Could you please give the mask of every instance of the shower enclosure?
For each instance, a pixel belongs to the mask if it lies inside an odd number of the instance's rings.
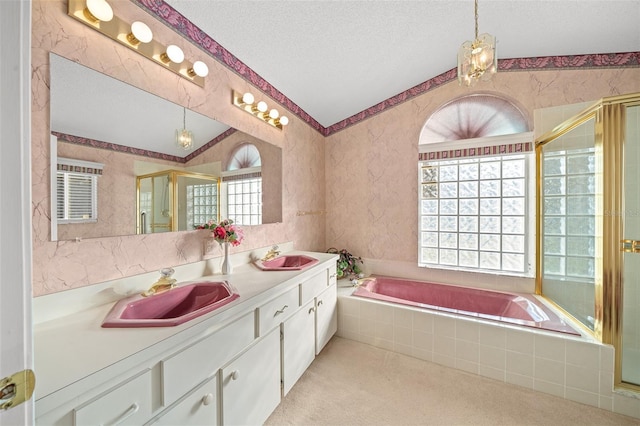
[[[640,391],[640,174],[640,93],[603,99],[536,140],[537,188],[537,266],[536,291],[575,318],[598,339],[615,347],[615,385]]]
[[[202,224],[210,220],[219,221],[219,177],[198,173],[173,170],[159,172],[137,176],[137,234],[192,230],[197,225]]]

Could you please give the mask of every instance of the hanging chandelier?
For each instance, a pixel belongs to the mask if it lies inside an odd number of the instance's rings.
[[[490,80],[492,76],[497,70],[496,38],[488,33],[478,35],[478,0],[475,0],[475,37],[474,41],[465,41],[461,46],[458,53],[458,79],[460,85],[472,86],[479,80]]]
[[[186,129],[186,108],[183,108],[183,129],[176,129],[176,145],[180,148],[184,150],[188,150],[192,148],[193,144],[193,133]]]

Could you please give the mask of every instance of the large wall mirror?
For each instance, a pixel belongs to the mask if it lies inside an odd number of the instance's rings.
[[[282,221],[282,153],[280,148],[207,117],[55,54],[50,53],[51,85],[50,117],[51,123],[52,240],[79,239],[189,230],[206,221],[230,218],[243,225],[257,225]],[[177,132],[185,128],[193,133],[193,144],[188,150],[179,146]]]

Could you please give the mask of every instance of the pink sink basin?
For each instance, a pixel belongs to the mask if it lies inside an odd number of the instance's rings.
[[[176,326],[214,310],[231,302],[240,296],[227,282],[208,282],[208,281],[184,285],[159,294],[146,297],[138,295],[117,301],[103,321],[102,328],[157,327]]]
[[[284,255],[267,261],[259,261],[255,264],[262,270],[274,271],[293,270],[301,270],[316,264],[318,260],[312,257],[304,255]]]

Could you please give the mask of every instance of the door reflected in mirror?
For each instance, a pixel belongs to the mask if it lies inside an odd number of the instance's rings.
[[[57,223],[57,212],[52,208],[52,240],[62,240],[131,235],[140,233],[184,231],[206,221],[230,217],[238,224],[253,225],[282,221],[282,153],[280,148],[193,111],[52,53],[51,58],[51,122],[52,140],[51,159],[52,177],[57,169],[59,157],[103,164],[102,174],[98,180],[96,195],[97,219],[90,223]],[[261,165],[247,164],[239,168],[232,159],[242,146],[254,146],[261,160]],[[185,127],[193,133],[195,147],[187,152],[176,144],[176,131]],[[162,177],[157,177],[152,191],[145,187],[151,181],[138,183],[139,177],[163,173],[165,177],[163,190]],[[167,185],[166,177],[173,173],[177,177]],[[52,206],[58,205],[54,187]],[[194,175],[205,182],[196,181]]]

